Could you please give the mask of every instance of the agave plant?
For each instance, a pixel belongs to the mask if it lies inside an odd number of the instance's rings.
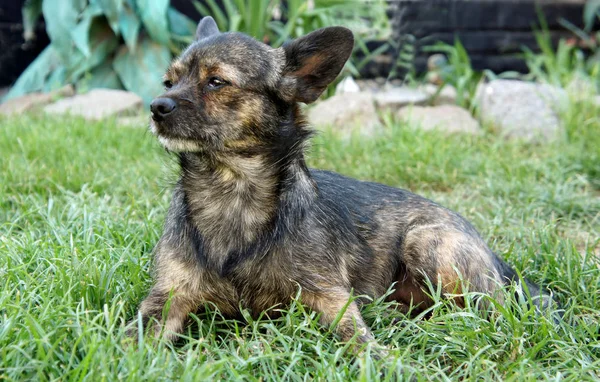
[[[124,89],[137,93],[147,103],[162,90],[160,78],[174,54],[179,53],[180,48],[190,42],[195,31],[195,23],[169,5],[170,0],[27,0],[22,10],[26,39],[34,38],[34,27],[38,18],[43,14],[51,43],[21,75],[5,98],[10,98],[37,91],[50,91],[69,83],[82,90],[98,87]],[[332,25],[345,25],[354,30],[357,38],[357,49],[364,58],[348,65],[348,70],[357,76],[359,68],[371,57],[363,41],[390,29],[385,10],[385,0],[373,0],[365,3],[345,0],[316,0],[309,2],[302,0],[205,0],[201,2],[193,1],[202,16],[213,15],[221,30],[244,32],[274,46],[322,27]]]
[[[33,28],[37,19],[43,14],[51,43],[22,74],[5,97],[10,98],[37,91],[50,91],[70,82],[82,90],[97,87],[123,89],[138,93],[147,103],[162,90],[160,78],[173,55],[182,43],[190,41],[196,25],[185,16],[169,6],[169,0],[27,0],[23,8],[23,16],[26,38],[33,38]]]

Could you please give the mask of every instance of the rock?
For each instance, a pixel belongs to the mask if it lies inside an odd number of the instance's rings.
[[[144,128],[148,128],[149,124],[149,117],[150,119],[149,113],[145,115],[140,115],[128,116],[118,117],[116,120],[116,125],[123,127],[132,127],[136,128],[139,127]]]
[[[576,74],[573,78],[567,85],[565,89],[570,96],[573,101],[577,102],[584,102],[588,101],[597,94],[595,81],[585,77],[582,75]]]
[[[429,96],[428,97],[433,101],[433,105],[455,105],[456,103],[457,93],[455,88],[450,85],[446,85],[442,87],[438,95],[439,86],[431,84],[425,84],[418,89]]]
[[[377,84],[376,80],[370,79],[358,79],[355,81],[359,87],[360,90],[364,92],[376,92],[380,90],[381,86]]]
[[[373,96],[369,93],[344,93],[346,94],[335,95],[325,100],[320,102],[308,109],[308,118],[311,124],[317,127],[329,126],[346,134],[358,129],[362,134],[371,135],[380,125],[378,117],[373,100]]]
[[[336,88],[335,94],[353,93],[357,93],[361,91],[358,85],[351,76],[347,76],[343,80],[339,82]]]
[[[444,68],[448,65],[448,60],[445,55],[440,53],[436,53],[428,57],[427,62],[427,67],[429,71],[438,71]]]
[[[45,112],[53,114],[67,114],[81,116],[87,119],[93,120],[100,119],[111,116],[125,115],[137,112],[142,106],[142,99],[137,95],[133,93],[121,90],[109,89],[92,89],[88,93],[82,94],[69,98],[60,100],[44,108]]]
[[[427,103],[429,96],[421,91],[406,87],[394,87],[374,94],[376,106],[381,110],[390,110],[394,111],[408,105],[419,105]]]
[[[468,111],[460,107],[453,105],[442,105],[440,106],[423,107],[419,106],[410,106],[402,108],[398,113],[398,118],[413,126],[421,128],[425,130],[432,130],[436,129],[450,133],[459,133],[479,134],[481,131],[479,123],[474,119]]]
[[[20,97],[10,99],[0,105],[0,114],[8,115],[21,114],[32,109],[46,105],[54,101],[59,98],[66,97],[72,97],[75,93],[75,88],[70,84],[51,92],[47,93],[39,93],[39,92],[27,94]]]
[[[477,91],[477,102],[479,109],[481,122],[490,123],[500,130],[501,135],[508,138],[518,138],[530,141],[550,140],[558,136],[561,129],[561,123],[557,115],[568,103],[567,93],[562,89],[549,85],[513,80],[494,80],[489,83],[480,85]]]

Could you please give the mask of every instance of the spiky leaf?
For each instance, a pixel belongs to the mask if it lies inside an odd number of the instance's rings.
[[[94,0],[99,5],[108,21],[110,26],[115,33],[115,34],[119,34],[120,29],[119,26],[119,20],[123,5],[123,0]]]
[[[196,28],[196,24],[189,18],[171,7],[169,7],[167,14],[171,33],[178,36],[194,36]]]
[[[135,5],[133,0],[129,0],[123,4],[123,6],[119,15],[119,29],[128,48],[132,51],[136,49],[136,47],[139,31],[141,26],[141,22],[136,14],[135,9]]]
[[[47,79],[51,72],[60,66],[60,59],[54,48],[50,45],[43,50],[41,54],[37,57],[21,75],[7,94],[4,99],[8,99],[20,96],[29,93],[43,90]]]
[[[27,42],[35,37],[35,25],[42,13],[42,0],[26,0],[22,8],[22,12],[24,32],[24,38]]]
[[[91,70],[90,72],[83,76],[81,80],[77,84],[77,89],[84,91],[95,88],[100,88],[123,89],[123,86],[112,66],[112,62],[106,61],[105,62]]]
[[[169,49],[165,46],[158,44],[147,38],[143,38],[135,51],[129,51],[124,45],[119,49],[113,63],[113,67],[119,76],[119,78],[127,90],[134,92],[140,96],[147,105],[154,97],[162,92],[162,82],[161,78],[165,71],[171,59],[171,54]]]
[[[143,25],[152,39],[157,42],[167,45],[170,43],[169,30],[167,16],[167,12],[169,5],[169,0],[136,0],[137,9],[141,17]]]
[[[81,20],[74,29],[71,30],[71,37],[76,47],[82,52],[85,57],[89,57],[91,55],[90,46],[90,28],[95,17],[102,15],[102,10],[99,5],[92,3],[85,10],[81,16]]]
[[[71,31],[76,27],[79,15],[83,10],[85,3],[80,0],[57,0],[53,1],[43,1],[42,9],[46,25],[46,29],[54,50],[61,58],[65,62],[69,62],[73,51]]]
[[[69,80],[73,82],[78,80],[83,75],[102,63],[112,54],[119,44],[119,40],[108,24],[105,18],[101,17],[95,17],[90,25],[89,34],[91,51],[89,57],[86,57],[81,54],[75,56],[72,60],[72,65],[68,67],[69,71]]]

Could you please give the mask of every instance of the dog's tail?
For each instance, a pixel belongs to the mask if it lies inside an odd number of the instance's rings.
[[[541,288],[540,286],[526,278],[521,278],[514,269],[496,255],[495,258],[496,267],[507,286],[515,284],[520,285],[524,283],[531,297],[531,303],[535,306],[537,311],[541,313],[545,313],[551,311],[555,322],[561,322],[564,312],[556,301],[551,291]],[[516,292],[516,297],[519,299],[520,292]],[[518,288],[522,290],[526,288]]]

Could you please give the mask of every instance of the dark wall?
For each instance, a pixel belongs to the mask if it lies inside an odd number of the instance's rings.
[[[26,43],[23,37],[23,30],[21,10],[24,0],[0,0],[0,87],[10,86],[18,77],[21,73],[39,54],[49,43],[43,22],[39,23],[36,29],[36,39]]]
[[[524,71],[528,69],[522,58],[518,57],[526,47],[534,51],[539,50],[533,29],[540,26],[540,15],[543,15],[553,42],[557,43],[559,39],[574,36],[561,23],[565,20],[583,29],[583,10],[586,0],[399,0],[392,3],[393,11],[392,23],[394,40],[400,41],[408,35],[415,40],[418,48],[433,44],[438,41],[452,44],[456,37],[460,40],[469,54],[475,69],[490,69],[496,72],[511,70]],[[424,69],[427,54],[419,50],[415,62],[419,69]]]

